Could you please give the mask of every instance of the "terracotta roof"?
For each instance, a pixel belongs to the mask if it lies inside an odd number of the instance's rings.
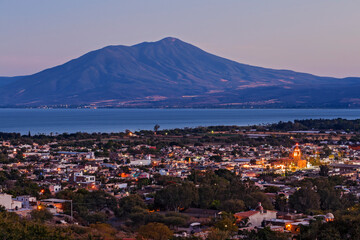
[[[251,210],[252,211],[241,212],[235,213],[234,216],[240,218],[246,218],[258,213],[259,213],[259,211],[255,211]]]

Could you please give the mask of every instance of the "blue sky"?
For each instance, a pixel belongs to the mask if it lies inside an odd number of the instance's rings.
[[[356,0],[211,0],[63,0],[56,1],[44,0],[0,0],[0,76],[9,76],[29,74],[66,62],[89,51],[109,45],[131,45],[145,41],[156,41],[168,36],[176,37],[217,55],[248,64],[279,69],[289,69],[321,75],[342,77],[349,76],[360,76],[360,1]]]

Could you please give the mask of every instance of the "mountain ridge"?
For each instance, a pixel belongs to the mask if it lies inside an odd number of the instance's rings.
[[[289,70],[279,70],[253,66],[237,62],[208,53],[197,47],[173,37],[168,37],[156,42],[144,42],[130,46],[118,45],[112,45],[89,52],[65,63],[27,76],[18,77],[6,84],[2,84],[0,79],[0,107],[20,106],[27,107],[68,105],[81,106],[89,105],[100,107],[274,107],[360,107],[360,95],[355,91],[360,85],[360,78],[353,77],[345,78],[321,77],[306,73],[300,73]]]

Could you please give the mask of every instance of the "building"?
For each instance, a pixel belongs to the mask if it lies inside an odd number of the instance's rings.
[[[71,174],[69,181],[73,183],[95,183],[95,176],[91,175],[83,175],[83,172],[75,172]]]
[[[29,195],[21,195],[23,196],[19,196],[15,198],[16,201],[20,201],[22,204],[22,208],[26,208],[29,209],[31,205],[35,205],[37,200],[36,197],[33,197]]]
[[[145,159],[141,160],[136,160],[130,161],[129,165],[132,166],[147,166],[151,165],[151,159]]]
[[[51,185],[50,184],[49,189],[52,195],[56,194],[56,193],[61,191],[62,187],[59,185]]]
[[[248,224],[249,222],[250,227],[261,227],[264,221],[276,218],[277,214],[277,211],[268,210],[264,210],[260,202],[259,203],[258,207],[254,210],[253,210],[242,212],[235,213],[234,216],[236,218],[236,222],[238,223],[246,219],[248,219]]]
[[[292,164],[299,168],[306,168],[307,164],[307,161],[302,159],[302,154],[298,144],[297,142],[296,145],[290,157],[291,160],[292,158]]]
[[[22,208],[22,201],[20,201],[13,199],[11,195],[3,193],[1,193],[0,196],[0,205],[4,207],[5,207],[6,210],[17,210],[21,208]]]
[[[89,190],[97,190],[96,181],[96,180],[95,176],[91,175],[84,175],[83,172],[74,172],[70,175],[69,180],[69,182],[72,184],[82,188],[85,188]]]
[[[289,157],[285,158],[280,158],[279,160],[272,162],[273,167],[278,167],[295,169],[300,168],[306,168],[307,166],[307,160],[303,159],[301,150],[298,144],[299,143],[297,143],[290,154]]]

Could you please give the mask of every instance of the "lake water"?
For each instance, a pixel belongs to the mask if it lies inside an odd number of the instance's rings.
[[[360,109],[0,109],[0,132],[19,132],[26,135],[29,131],[33,134],[38,133],[61,133],[66,132],[70,133],[77,132],[118,132],[128,129],[133,131],[145,129],[153,129],[155,124],[159,124],[161,129],[165,129],[189,127],[221,125],[239,125],[243,126],[257,124],[274,123],[280,121],[291,121],[297,119],[315,119],[324,118],[329,119],[338,118],[355,119],[360,118]]]

